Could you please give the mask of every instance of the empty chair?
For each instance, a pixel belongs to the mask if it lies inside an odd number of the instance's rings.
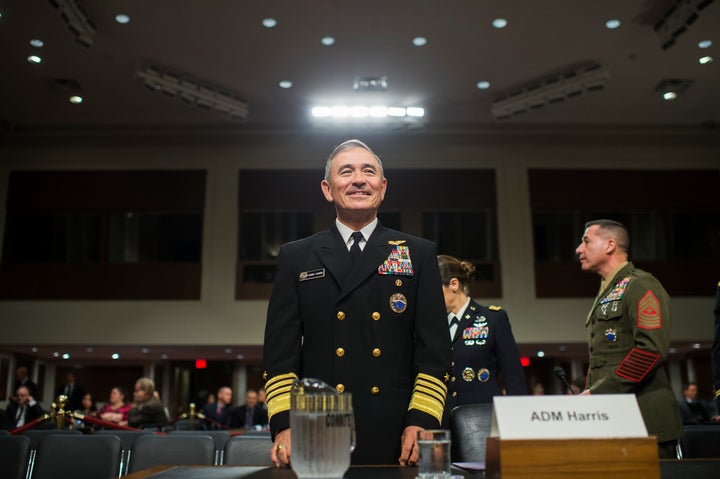
[[[30,439],[24,436],[12,436],[6,434],[0,436],[0,473],[3,478],[12,479],[21,479],[25,478],[26,470],[28,465],[30,446]]]
[[[65,434],[68,435],[82,435],[81,431],[73,430],[66,430],[44,429],[32,429],[21,432],[20,434],[29,438],[30,440],[30,450],[36,450],[40,442],[43,438],[49,435]]]
[[[268,436],[249,436],[243,435],[231,437],[225,445],[223,463],[227,465],[254,465],[258,466],[271,465],[270,456],[270,452],[273,446],[273,443]]]
[[[129,473],[159,465],[213,465],[215,458],[215,447],[213,439],[209,435],[193,434],[168,434],[166,435],[142,435],[136,439],[132,447],[128,469]]]
[[[171,432],[168,434],[193,435],[206,435],[212,437],[215,445],[215,464],[222,464],[223,455],[225,446],[230,437],[229,432],[222,430],[204,431],[196,430],[176,430]]]
[[[144,431],[103,429],[95,432],[95,434],[104,436],[109,435],[115,436],[119,438],[121,442],[120,466],[119,467],[118,476],[121,476],[126,473],[132,447],[137,437],[144,435],[150,435],[155,433]]]
[[[454,462],[484,462],[486,454],[486,439],[491,433],[493,404],[489,403],[456,406],[450,413],[451,447],[451,457]]]
[[[680,441],[682,454],[682,458],[720,458],[720,426],[716,425],[684,425],[684,436]]]
[[[32,479],[53,479],[62,478],[85,479],[111,479],[117,476],[119,468],[121,445],[120,440],[117,436],[83,435],[56,435],[45,436],[39,443],[32,473]]]
[[[7,430],[1,429],[0,430],[0,436],[7,435],[9,435],[9,432]],[[0,417],[2,417],[2,412],[0,412]]]

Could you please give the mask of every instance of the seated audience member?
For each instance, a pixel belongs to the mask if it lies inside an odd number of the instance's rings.
[[[266,411],[267,411],[266,397],[266,392],[265,388],[262,387],[258,389],[258,402],[261,407]]]
[[[83,387],[77,383],[77,378],[75,372],[69,371],[66,376],[66,384],[58,388],[56,396],[63,395],[68,397],[65,407],[65,411],[74,411],[82,408],[82,399],[85,394]]]
[[[678,402],[683,425],[695,425],[712,423],[715,418],[711,416],[710,412],[705,401],[698,399],[698,388],[696,383],[686,383],[682,390],[683,398]]]
[[[97,409],[96,402],[94,398],[90,393],[86,393],[81,400],[82,407],[74,411],[87,416],[93,417],[97,417]]]
[[[98,412],[99,419],[106,421],[119,424],[128,421],[128,416],[129,412],[132,407],[132,403],[126,403],[125,400],[126,395],[124,388],[117,386],[111,389],[108,403],[103,406]]]
[[[532,395],[545,395],[545,389],[543,384],[539,382],[537,383],[536,383],[532,389]]]
[[[249,429],[258,426],[265,426],[269,422],[267,413],[258,402],[258,395],[256,390],[249,389],[246,394],[246,400],[245,404],[234,409],[232,415],[230,423],[230,428],[244,428]]]
[[[9,403],[5,414],[4,429],[11,430],[22,426],[42,416],[45,413],[41,407],[30,394],[27,386],[20,386],[17,390],[15,396],[18,399]]]
[[[231,387],[223,386],[218,389],[216,402],[203,405],[202,412],[205,416],[209,428],[214,429],[225,429],[229,427],[232,413],[232,407],[231,405],[233,393]]]
[[[131,410],[129,411],[127,425],[134,427],[139,427],[162,426],[167,422],[167,415],[164,406],[155,395],[155,386],[153,381],[148,378],[140,378],[136,383],[134,389],[134,401]]]

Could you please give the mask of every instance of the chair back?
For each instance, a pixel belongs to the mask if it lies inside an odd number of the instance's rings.
[[[0,436],[0,472],[3,477],[9,479],[24,479],[28,465],[30,448],[30,439],[24,436],[12,436],[6,434]]]
[[[222,464],[225,446],[230,437],[228,431],[222,430],[210,430],[206,431],[200,430],[177,430],[173,431],[170,431],[169,434],[176,435],[204,435],[209,436],[213,439],[215,446],[215,464],[218,465]]]
[[[62,478],[85,479],[111,479],[117,477],[119,469],[121,450],[121,444],[120,439],[114,436],[84,435],[48,435],[41,440],[38,446],[34,467],[32,474],[32,479],[51,479]]]
[[[450,413],[451,447],[451,457],[453,462],[484,462],[486,454],[486,439],[491,433],[493,404],[489,403],[456,406]]]
[[[229,465],[262,466],[271,466],[270,453],[273,446],[272,440],[266,436],[248,436],[243,435],[231,437],[226,443],[224,451],[223,464]]]
[[[680,441],[680,445],[683,459],[694,458],[720,458],[720,425],[684,425],[684,436]]]
[[[34,451],[37,449],[39,444],[42,439],[49,435],[82,435],[81,431],[73,430],[67,430],[45,429],[30,429],[23,432],[19,434],[25,436],[30,439],[30,449]]]
[[[141,435],[135,441],[132,447],[128,469],[129,474],[140,470],[159,465],[213,465],[215,458],[215,445],[213,440],[209,435],[193,434],[176,434],[156,435]]]
[[[150,435],[154,433],[147,431],[139,431],[114,429],[103,429],[95,432],[96,435],[107,436],[114,436],[119,438],[121,443],[121,449],[120,462],[118,476],[126,474],[133,444],[138,437],[142,435]]]

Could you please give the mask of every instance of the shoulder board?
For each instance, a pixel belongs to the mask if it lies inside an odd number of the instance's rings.
[[[487,308],[493,311],[499,311],[503,309],[500,306],[492,305],[491,305]]]

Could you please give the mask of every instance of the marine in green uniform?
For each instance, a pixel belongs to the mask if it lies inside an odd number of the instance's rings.
[[[632,393],[636,395],[641,413],[649,433],[657,437],[660,457],[675,457],[675,443],[683,434],[678,408],[663,365],[668,355],[670,340],[670,321],[669,296],[658,280],[650,274],[635,267],[628,259],[629,236],[623,225],[611,220],[588,221],[581,243],[576,250],[583,270],[597,273],[602,279],[600,290],[587,317],[586,327],[589,350],[589,367],[587,388],[582,394],[611,394]]]

